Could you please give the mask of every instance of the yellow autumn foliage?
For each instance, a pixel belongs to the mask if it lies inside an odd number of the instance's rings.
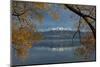
[[[45,3],[34,3],[34,7],[37,9],[48,9],[50,7]]]
[[[24,48],[18,48],[17,50],[16,48],[16,53],[19,58],[23,60],[25,60],[27,58],[28,54],[28,49]]]
[[[33,31],[35,30],[30,30],[30,29],[25,27],[21,27],[17,29],[16,30],[16,26],[12,26],[15,28],[12,28],[12,42],[14,45],[14,46],[16,49],[17,56],[23,59],[25,59],[27,57],[27,53],[29,48],[33,48],[31,47],[34,46],[34,42],[35,42],[42,39],[42,35],[40,33],[36,32]]]
[[[96,42],[92,34],[90,33],[85,33],[87,34],[83,36],[81,40],[81,44],[84,46],[81,48],[77,48],[76,51],[77,55],[85,58],[86,59],[88,59],[93,51],[95,51],[96,46],[95,42],[96,44]]]
[[[60,16],[59,17],[58,13],[54,12],[54,13],[50,15],[52,16],[54,20],[59,20]]]

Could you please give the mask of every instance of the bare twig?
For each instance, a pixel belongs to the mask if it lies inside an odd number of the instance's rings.
[[[79,26],[78,24],[77,30],[74,34],[72,38],[72,43],[73,45],[73,40],[76,34],[79,33],[80,44],[81,42],[81,35],[80,30],[81,20],[81,16],[79,20]]]

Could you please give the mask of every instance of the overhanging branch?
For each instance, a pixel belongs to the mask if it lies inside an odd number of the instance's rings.
[[[65,3],[65,7],[66,7],[78,15],[82,17],[88,17],[94,20],[95,22],[96,20],[97,19],[91,16],[87,15],[86,15],[80,12],[74,8],[66,4]]]
[[[96,40],[96,33],[95,29],[87,19],[87,17],[88,17],[94,20],[95,22],[96,20],[97,19],[88,15],[86,15],[82,13],[74,8],[66,4],[64,4],[65,6],[66,7],[70,10],[78,15],[84,19],[92,31],[94,37]]]

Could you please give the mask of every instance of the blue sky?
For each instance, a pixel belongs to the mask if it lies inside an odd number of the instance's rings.
[[[44,30],[45,32],[46,29],[50,29],[60,27],[67,28],[71,30],[75,29],[76,28],[75,24],[78,24],[79,18],[79,16],[67,9],[68,10],[66,10],[62,8],[58,5],[54,5],[51,10],[52,11],[54,11],[58,13],[60,17],[59,20],[54,20],[51,16],[46,13],[44,13],[44,19],[41,25],[39,22],[40,21],[36,21],[35,25],[36,23],[36,29],[39,30]]]

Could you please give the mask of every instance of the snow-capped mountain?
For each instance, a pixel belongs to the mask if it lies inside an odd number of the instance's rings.
[[[58,27],[54,27],[56,28],[50,28],[44,29],[40,29],[37,31],[41,32],[54,31],[65,31],[69,30],[72,31],[76,31],[74,30],[73,30],[70,28]]]

